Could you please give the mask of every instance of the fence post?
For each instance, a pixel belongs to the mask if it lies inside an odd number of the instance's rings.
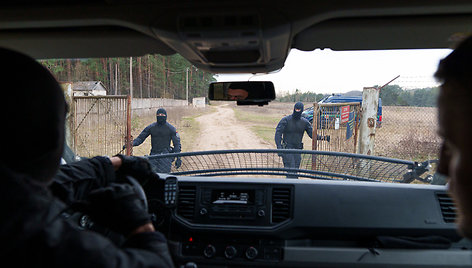
[[[313,110],[312,129],[312,150],[317,150],[317,136],[318,128],[317,130],[318,124],[318,110],[319,108],[318,103],[313,103]]]
[[[353,153],[355,153],[357,152],[358,136],[359,128],[359,124],[361,113],[361,108],[359,104],[358,106],[357,104],[355,113],[354,132],[354,148]]]
[[[127,123],[126,130],[127,128],[126,146],[126,155],[131,155],[132,151],[131,144],[131,95],[128,95],[127,98]]]
[[[364,87],[363,94],[361,112],[360,126],[359,133],[359,140],[358,153],[363,154],[370,155],[374,155],[375,130],[376,128],[377,114],[379,94],[379,90],[374,87]]]
[[[317,102],[313,103],[312,131],[312,150],[317,150],[317,144],[318,128],[317,130],[318,124],[318,117],[319,107]],[[316,170],[316,155],[312,155],[312,170]]]

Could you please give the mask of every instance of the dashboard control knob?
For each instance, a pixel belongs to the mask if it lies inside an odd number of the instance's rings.
[[[250,260],[254,260],[257,256],[258,254],[258,250],[252,246],[248,248],[245,253],[246,258]]]
[[[206,208],[202,208],[200,211],[200,215],[206,215],[208,212]]]
[[[210,244],[204,249],[203,253],[206,258],[210,258],[214,257],[216,252],[216,248],[212,245]]]
[[[257,215],[261,217],[265,216],[265,211],[262,209],[258,211],[257,214]]]
[[[225,249],[224,253],[226,258],[228,259],[232,259],[236,256],[237,252],[236,248],[233,246],[227,246]]]

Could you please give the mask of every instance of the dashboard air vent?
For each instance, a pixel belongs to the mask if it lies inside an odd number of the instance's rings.
[[[443,219],[446,223],[451,223],[455,221],[456,215],[456,208],[454,203],[451,197],[446,193],[437,193],[436,196],[438,200],[440,206]]]
[[[177,214],[184,218],[188,220],[193,221],[195,213],[196,190],[196,186],[185,186],[183,185],[179,187],[178,199]]]
[[[291,188],[273,188],[272,193],[272,223],[277,223],[282,222],[290,218],[291,198]]]

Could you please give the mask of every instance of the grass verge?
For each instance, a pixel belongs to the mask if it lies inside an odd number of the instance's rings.
[[[181,129],[179,133],[181,137],[182,152],[189,152],[194,150],[193,146],[198,138],[199,136],[200,131],[200,127],[199,123],[194,119],[199,116],[200,116],[200,114],[192,116],[182,118],[182,124]]]
[[[252,126],[251,129],[256,135],[265,141],[270,143],[273,144],[274,144],[275,127],[263,126]]]
[[[280,116],[268,115],[258,113],[243,111],[239,109],[233,109],[235,113],[236,118],[240,121],[243,122],[256,123],[260,124],[271,125],[271,126],[275,125],[279,122],[281,118]]]

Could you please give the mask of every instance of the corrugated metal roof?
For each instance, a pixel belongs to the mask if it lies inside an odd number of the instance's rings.
[[[107,90],[101,81],[81,81],[79,82],[73,82],[72,85],[72,90],[75,91],[84,91],[103,90]]]

